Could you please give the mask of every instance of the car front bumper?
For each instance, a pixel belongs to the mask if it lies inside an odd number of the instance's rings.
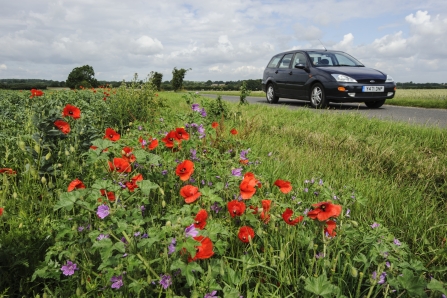
[[[395,94],[396,90],[396,86],[394,82],[392,83],[370,84],[376,86],[384,86],[384,92],[363,92],[362,90],[363,86],[368,86],[370,85],[359,83],[350,83],[330,82],[325,83],[326,98],[330,101],[335,102],[369,102],[393,98]]]

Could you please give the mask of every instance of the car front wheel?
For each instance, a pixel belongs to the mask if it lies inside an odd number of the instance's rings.
[[[377,100],[379,101],[365,102],[365,105],[369,108],[375,108],[373,109],[379,108],[384,104],[386,100]]]
[[[311,99],[311,103],[312,107],[317,108],[325,108],[328,106],[328,102],[325,96],[325,92],[323,86],[319,83],[317,83],[312,86],[311,91],[310,97]]]
[[[266,98],[268,103],[272,104],[277,103],[278,103],[279,99],[279,98],[280,97],[276,96],[275,91],[272,83],[267,86]]]

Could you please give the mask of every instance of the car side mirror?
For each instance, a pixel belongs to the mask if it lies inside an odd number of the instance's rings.
[[[301,69],[305,69],[306,67],[304,64],[300,63],[296,64],[295,63],[295,68]]]

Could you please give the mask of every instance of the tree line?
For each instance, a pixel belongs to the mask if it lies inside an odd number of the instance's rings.
[[[124,84],[129,84],[132,82],[120,81],[107,81],[103,80],[99,81],[95,78],[95,73],[93,67],[88,65],[84,65],[73,69],[68,76],[66,81],[58,81],[38,79],[0,79],[0,89],[20,90],[41,89],[46,89],[49,87],[67,87],[71,89],[90,88],[96,88],[100,86],[118,87]],[[172,72],[173,76],[171,81],[163,81],[163,74],[156,72],[149,73],[149,79],[154,86],[160,91],[177,91],[185,89],[191,91],[221,90],[224,91],[239,91],[244,82],[246,86],[247,90],[258,91],[262,90],[262,79],[253,79],[233,81],[190,81],[184,80],[185,76],[190,69],[177,68],[175,66]],[[397,83],[397,89],[447,89],[447,83],[415,83],[411,82]],[[143,85],[143,79],[138,82]]]

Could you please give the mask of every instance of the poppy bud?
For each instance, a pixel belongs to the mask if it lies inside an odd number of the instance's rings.
[[[147,283],[150,284],[151,284],[152,280],[150,276],[148,274],[147,279]]]
[[[12,196],[13,196],[14,199],[18,198],[17,197],[17,193],[15,191]]]
[[[220,272],[219,272],[221,276],[224,276],[225,274],[224,266],[224,262],[221,260]]]
[[[45,293],[44,292],[42,297],[44,298],[48,298],[48,295]]]
[[[72,146],[70,146],[69,150],[70,148],[70,152],[75,152],[75,148]]]
[[[67,156],[71,155],[70,154],[68,150],[65,150],[65,155]]]
[[[281,261],[284,260],[285,256],[285,254],[283,250],[281,250],[279,256],[279,257]]]
[[[134,124],[131,122],[129,122],[129,126],[132,126]]]
[[[351,221],[352,225],[357,228],[358,226],[358,222],[356,221]]]
[[[166,207],[166,203],[165,200],[162,200],[162,207],[165,208]]]
[[[34,149],[36,153],[40,153],[40,146],[37,144],[35,144]]]
[[[172,225],[171,221],[167,221],[165,225],[170,227]]]
[[[68,175],[65,173],[64,172],[63,178],[66,179],[68,178]]]
[[[23,224],[24,223],[20,223],[19,226],[19,228],[22,228]]]
[[[57,164],[58,169],[59,168],[62,167],[62,164],[58,163],[60,164]]]
[[[43,176],[41,178],[41,182],[42,184],[46,184],[47,182],[46,178]]]
[[[36,298],[40,298],[40,295],[38,294],[34,297]]]
[[[51,156],[51,152],[48,152],[45,157],[45,160],[49,160]]]
[[[54,185],[51,180],[48,184],[49,189],[50,188],[54,188]]]
[[[19,140],[18,145],[21,150],[25,150],[25,142],[21,141],[20,142]]]
[[[352,277],[356,278],[358,275],[358,271],[355,267],[351,266],[351,271],[350,269]]]
[[[82,295],[82,291],[80,287],[77,287],[76,292],[76,296],[79,297]]]

